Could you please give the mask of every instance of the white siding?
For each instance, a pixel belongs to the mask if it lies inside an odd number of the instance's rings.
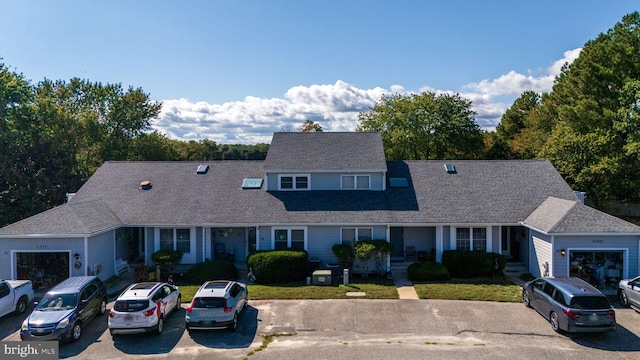
[[[533,236],[532,239],[532,244],[533,250],[531,253],[529,268],[531,273],[534,277],[550,276],[552,269],[552,245],[549,241]]]

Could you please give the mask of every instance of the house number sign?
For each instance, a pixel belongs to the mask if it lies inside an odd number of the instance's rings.
[[[35,247],[37,249],[45,249],[47,248],[47,244],[36,244]]]
[[[593,243],[601,244],[604,243],[604,240],[600,239],[601,240],[593,240]]]

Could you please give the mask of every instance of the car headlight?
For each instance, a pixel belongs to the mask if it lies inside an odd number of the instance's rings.
[[[58,329],[66,328],[69,324],[69,319],[68,317],[60,321],[56,327]]]
[[[26,331],[28,330],[28,320],[26,319],[22,322],[21,329],[21,330]]]

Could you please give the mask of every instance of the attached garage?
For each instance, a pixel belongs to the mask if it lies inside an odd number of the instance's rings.
[[[70,277],[70,262],[71,254],[67,251],[38,251],[28,252],[14,251],[15,265],[15,273],[18,280],[31,280],[35,289],[44,288],[48,288]]]

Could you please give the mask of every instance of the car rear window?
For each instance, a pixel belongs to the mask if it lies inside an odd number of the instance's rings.
[[[611,307],[611,306],[606,297],[602,296],[575,296],[571,301],[570,307],[578,309],[607,309]]]
[[[116,311],[123,312],[131,312],[140,311],[146,309],[149,305],[149,300],[120,300],[115,302],[114,308]]]
[[[223,298],[203,297],[199,297],[194,300],[193,308],[223,308],[225,305],[225,299]]]

